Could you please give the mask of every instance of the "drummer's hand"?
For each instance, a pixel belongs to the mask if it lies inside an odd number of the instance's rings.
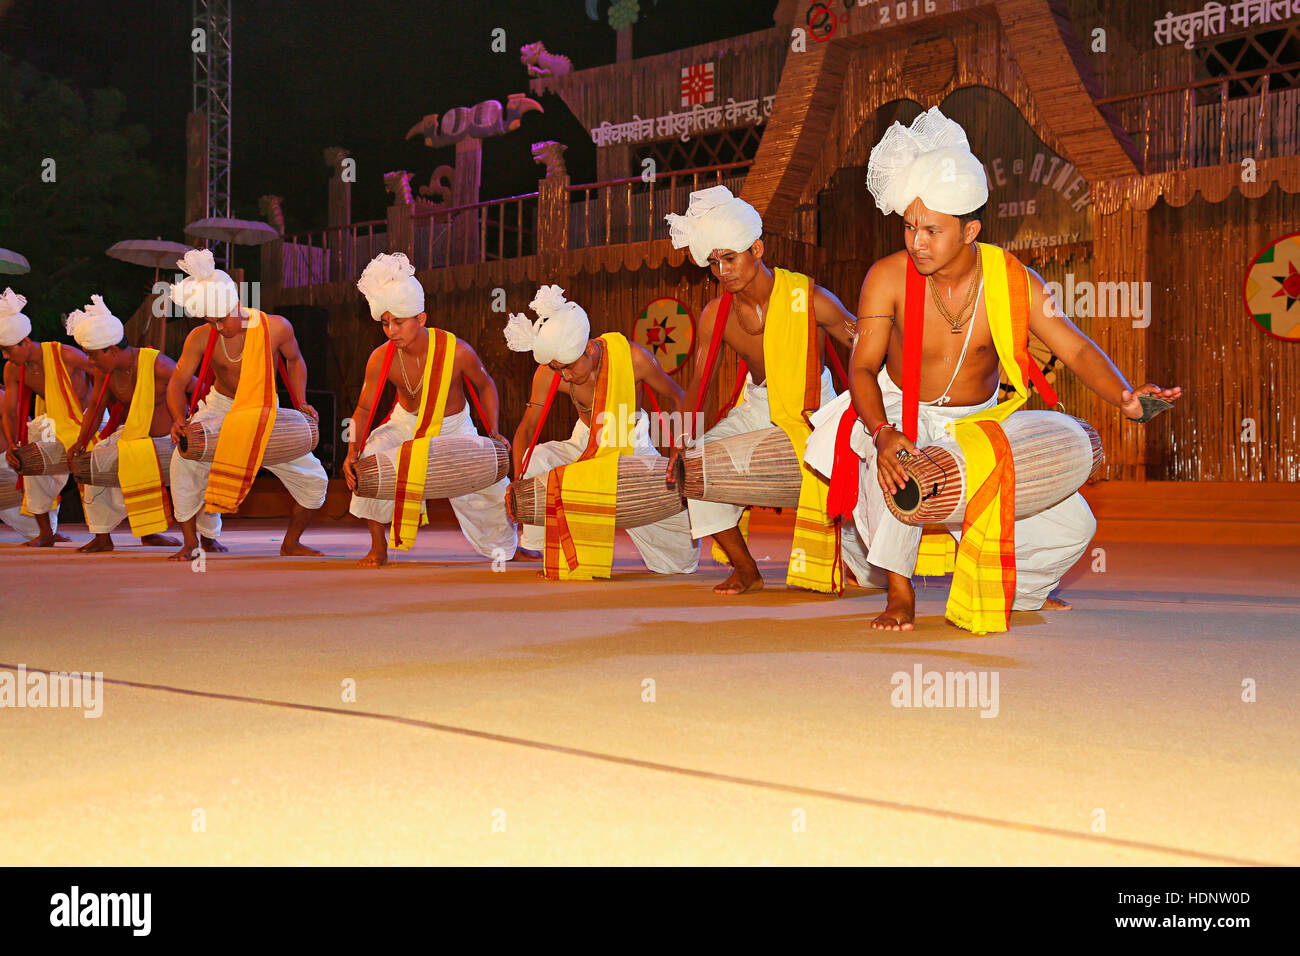
[[[677,471],[677,463],[682,453],[682,448],[678,447],[674,447],[671,452],[668,461],[666,476],[666,486],[671,489],[675,488],[675,479]]]
[[[877,440],[877,475],[880,486],[885,493],[889,494],[902,489],[910,478],[898,457],[900,450],[914,455],[918,453],[916,446],[900,431],[890,428],[882,430]]]
[[[1181,387],[1175,387],[1167,389],[1148,382],[1131,392],[1126,390],[1121,392],[1121,408],[1128,419],[1135,420],[1142,418],[1144,412],[1138,398],[1142,395],[1150,395],[1172,402],[1181,397],[1182,391]]]
[[[303,414],[311,419],[315,423],[319,426],[319,413],[311,406],[305,403],[297,409]]]
[[[5,458],[7,463],[11,469],[17,472],[20,466],[20,461],[14,448],[8,448],[5,453]]]
[[[187,428],[188,423],[183,421],[176,421],[173,425],[170,431],[170,436],[173,444],[179,444]]]
[[[342,465],[342,471],[346,481],[349,490],[355,492],[356,488],[356,478],[354,465],[358,458],[358,453],[354,450],[349,452]]]
[[[86,441],[77,441],[68,451],[67,456],[70,461],[85,452],[86,448]]]

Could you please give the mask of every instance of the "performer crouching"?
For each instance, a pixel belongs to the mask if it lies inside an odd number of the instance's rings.
[[[497,388],[472,347],[445,330],[426,327],[425,294],[405,254],[379,254],[367,266],[357,284],[369,304],[372,318],[380,322],[389,342],[371,352],[353,422],[369,424],[386,383],[393,383],[398,397],[388,420],[373,431],[355,433],[342,469],[349,486],[355,493],[357,459],[412,444],[411,454],[399,456],[397,483],[409,492],[413,481],[418,481],[420,493],[400,494],[401,514],[397,514],[399,501],[352,496],[350,512],[368,522],[372,548],[358,563],[363,567],[380,567],[388,563],[388,524],[394,548],[412,548],[421,516],[429,437],[457,435],[478,436],[463,387],[466,382],[478,390],[490,437],[505,442],[498,432],[499,400]],[[449,499],[464,536],[479,553],[495,561],[513,559],[518,539],[504,501],[509,481],[504,477],[486,489]]]
[[[523,315],[511,315],[505,331],[508,346],[515,351],[531,351],[538,364],[527,408],[514,437],[514,473],[522,479],[549,473],[547,526],[524,525],[520,554],[533,559],[544,558],[543,576],[556,580],[606,578],[611,574],[618,457],[627,454],[661,457],[650,439],[648,415],[636,405],[636,386],[643,384],[662,397],[662,407],[684,417],[684,393],[647,349],[612,331],[592,340],[587,313],[576,303],[567,301],[560,286],[543,286],[529,305],[540,318],[533,324]],[[698,566],[698,545],[692,538],[686,512],[627,531],[648,569],[661,574],[691,574]],[[557,376],[556,392],[569,395],[580,417],[568,439],[536,445],[523,471],[523,458],[541,424],[542,407]],[[558,521],[549,521],[553,508]]]
[[[888,572],[888,606],[871,624],[876,629],[912,630],[916,612],[911,575],[954,573],[946,615],[951,622],[978,634],[1007,630],[1011,611],[1070,607],[1049,594],[1085,550],[1097,526],[1087,504],[1078,492],[1037,514],[1016,521],[1007,513],[1015,482],[1006,436],[999,424],[1026,402],[1032,382],[1052,405],[1057,401],[1027,351],[1030,330],[1090,389],[1136,422],[1150,419],[1142,399],[1166,408],[1182,391],[1146,384],[1134,390],[1105,354],[1064,315],[1038,275],[998,247],[977,242],[988,194],[986,174],[960,126],[932,107],[907,128],[896,122],[871,152],[867,183],[881,211],[903,216],[905,249],[874,263],[863,282],[858,309],[858,335],[850,366],[850,393],[816,415],[807,460],[831,478],[832,498],[852,509],[872,565]],[[908,479],[901,460],[946,432],[958,441],[966,459],[968,501],[961,526],[931,533],[901,522],[885,507],[884,496],[902,488]],[[1015,396],[997,404],[1000,366],[1015,390]]]
[[[278,407],[273,368],[276,354],[283,360],[291,396],[304,396],[308,373],[291,324],[285,318],[242,306],[235,283],[227,273],[216,269],[210,250],[192,250],[178,263],[188,277],[170,287],[170,300],[204,323],[188,334],[167,388],[167,404],[174,421],[170,434],[178,444],[187,423],[200,421],[221,427],[212,462],[191,461],[175,453],[171,463],[171,487],[174,512],[186,539],[172,560],[187,560],[197,555],[200,534],[211,543],[220,534],[220,513],[234,513],[249,491],[262,461]],[[299,541],[302,533],[324,502],[329,480],[318,459],[310,451],[290,461],[266,466],[286,487],[293,499],[292,513],[280,550],[281,555],[320,555]],[[186,404],[186,388],[207,355],[213,384],[190,416]],[[318,413],[304,402],[297,409],[317,423]]]
[[[67,330],[86,353],[95,371],[89,402],[78,439],[68,451],[70,461],[92,445],[117,444],[119,487],[86,487],[85,494],[102,500],[102,507],[117,519],[129,517],[131,530],[146,546],[175,546],[180,542],[163,534],[171,522],[158,458],[150,438],[167,436],[173,423],[166,406],[166,388],[175,364],[156,350],[128,346],[122,322],[108,310],[100,296],[93,295],[91,305],[68,314]],[[112,398],[123,404],[127,417],[110,435],[95,441],[95,432]],[[87,552],[113,551],[112,529],[96,527],[94,539],[80,550]]]

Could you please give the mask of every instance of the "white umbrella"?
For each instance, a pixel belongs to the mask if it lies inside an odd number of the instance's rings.
[[[181,243],[166,241],[160,240],[126,240],[117,243],[107,250],[107,255],[116,259],[157,269],[175,269],[179,259],[194,248]]]
[[[30,272],[30,265],[27,259],[20,254],[7,249],[0,249],[0,274],[13,275],[20,275]]]
[[[209,217],[191,223],[185,227],[184,234],[210,240],[241,245],[259,245],[280,238],[280,234],[270,225],[264,222],[220,217]]]

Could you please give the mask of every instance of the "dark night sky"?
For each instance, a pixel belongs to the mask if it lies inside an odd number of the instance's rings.
[[[283,195],[289,231],[324,225],[327,173],[321,151],[328,146],[346,146],[357,160],[358,181],[353,191],[353,219],[382,218],[386,204],[381,174],[401,167],[413,171],[416,183],[426,182],[435,165],[452,162],[452,150],[431,151],[417,140],[403,141],[404,133],[424,115],[528,90],[518,48],[541,39],[549,51],[569,56],[577,70],[615,60],[615,33],[603,19],[607,3],[600,2],[601,22],[587,19],[583,0],[513,1],[494,4],[320,0],[233,0],[234,215],[258,219],[257,197],[268,192]],[[121,89],[128,101],[127,121],[145,124],[152,136],[147,158],[184,178],[184,119],[191,105],[190,0],[0,0],[0,49],[86,91],[104,86]],[[550,137],[569,144],[568,163],[574,182],[594,180],[594,147],[558,97],[543,97],[546,115],[527,114],[519,131],[485,141],[483,199],[534,191],[542,169],[529,156],[529,143]],[[641,0],[641,19],[634,28],[635,55],[649,55],[769,27],[777,0],[659,0]],[[507,53],[491,53],[491,29],[506,30]],[[184,197],[176,195],[178,234]]]

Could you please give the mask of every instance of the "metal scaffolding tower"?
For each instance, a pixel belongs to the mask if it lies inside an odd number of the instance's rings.
[[[193,110],[205,112],[207,129],[207,216],[230,217],[232,94],[231,74],[232,56],[231,0],[193,0],[193,28],[202,32],[203,43],[194,42],[193,79]],[[229,264],[229,243],[208,242],[219,265]]]

